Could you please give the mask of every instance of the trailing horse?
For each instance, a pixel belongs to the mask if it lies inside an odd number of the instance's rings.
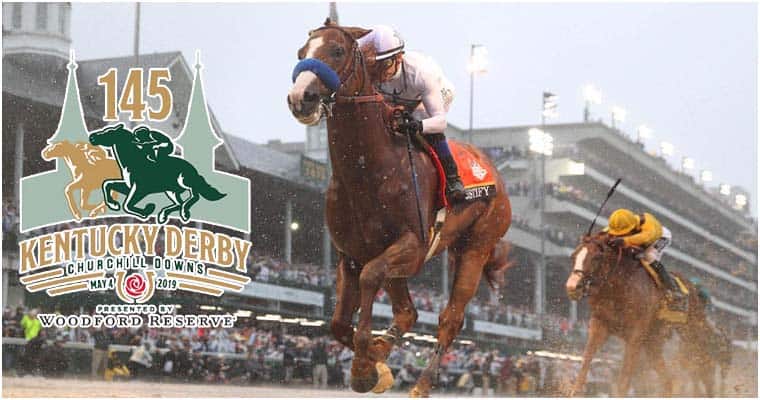
[[[93,191],[101,190],[101,185],[104,180],[117,179],[120,175],[119,167],[115,160],[108,158],[105,151],[101,148],[87,143],[72,143],[67,140],[50,144],[43,149],[41,153],[43,159],[49,161],[55,158],[62,158],[71,172],[72,180],[64,189],[64,194],[73,217],[77,221],[81,220],[82,216],[80,209],[88,212],[88,217],[93,218],[106,212],[106,206],[104,200],[97,204],[90,204],[89,199]],[[75,191],[80,191],[80,198],[79,205],[77,205],[74,196]]]
[[[573,267],[566,284],[567,296],[576,301],[587,295],[591,311],[586,348],[583,355],[583,362],[570,395],[582,394],[588,371],[595,353],[606,341],[610,335],[619,336],[625,343],[625,351],[618,381],[617,396],[624,396],[628,393],[634,369],[639,366],[638,357],[641,350],[648,356],[661,381],[662,396],[670,395],[672,391],[672,377],[663,356],[663,344],[671,335],[672,328],[678,333],[683,346],[681,350],[690,353],[693,362],[703,356],[712,359],[713,355],[693,345],[703,342],[711,332],[705,316],[704,305],[693,284],[685,279],[680,279],[689,291],[688,298],[689,305],[685,323],[674,324],[658,318],[664,299],[664,294],[634,255],[641,249],[610,246],[609,236],[603,232],[592,236],[584,236],[572,255]]]
[[[370,31],[364,29],[336,26],[328,21],[325,26],[310,32],[308,41],[298,52],[300,61],[293,74],[294,84],[288,95],[288,104],[295,118],[304,123],[314,124],[326,111],[330,159],[333,170],[326,196],[326,220],[333,242],[339,253],[337,269],[337,302],[331,325],[335,338],[355,351],[351,372],[351,388],[357,392],[384,391],[392,380],[384,363],[392,347],[416,323],[417,315],[407,287],[407,279],[419,273],[426,258],[447,249],[455,272],[449,302],[440,314],[437,342],[434,353],[410,394],[414,396],[428,396],[436,378],[441,358],[462,328],[465,308],[477,291],[483,274],[496,278],[496,271],[508,267],[506,260],[507,245],[500,241],[511,223],[511,208],[504,184],[492,162],[474,146],[460,144],[494,178],[495,194],[491,197],[457,205],[447,210],[438,241],[430,243],[428,229],[433,226],[440,205],[441,181],[431,158],[418,147],[407,153],[408,138],[392,131],[393,112],[376,92],[368,75],[364,57],[355,41]],[[382,286],[392,300],[393,321],[384,336],[372,338],[372,309],[375,296]],[[353,315],[361,308],[356,333],[352,323]],[[412,167],[416,167],[418,192],[412,177]]]
[[[157,216],[158,223],[165,223],[170,213],[178,211],[182,221],[187,222],[191,217],[190,209],[201,197],[210,201],[216,201],[226,196],[206,182],[193,165],[182,158],[170,155],[153,160],[149,159],[132,132],[120,124],[89,134],[90,144],[111,147],[120,167],[122,179],[111,179],[103,182],[102,187],[106,204],[113,210],[119,210],[120,204],[111,197],[110,192],[114,191],[127,195],[123,205],[124,211],[145,221],[155,210],[155,204],[149,203],[144,207],[140,207],[136,204],[151,193],[164,193],[173,203],[161,209]],[[181,195],[186,191],[190,193],[189,197],[183,201]]]

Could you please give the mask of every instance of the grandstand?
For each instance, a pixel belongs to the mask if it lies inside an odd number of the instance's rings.
[[[584,233],[611,184],[619,177],[624,180],[605,210],[623,207],[654,212],[671,230],[675,239],[664,260],[668,267],[700,279],[712,296],[712,318],[729,330],[736,343],[757,347],[757,225],[745,209],[737,210],[719,193],[670,168],[663,159],[647,153],[622,132],[598,121],[543,126],[554,137],[555,153],[546,160],[546,183],[538,182],[539,159],[528,151],[528,126],[476,129],[472,133],[450,124],[446,136],[474,143],[492,156],[508,186],[513,208],[513,224],[506,236],[513,244],[512,258],[517,264],[507,272],[507,284],[495,293],[484,285],[467,309],[465,324],[454,351],[465,360],[477,360],[493,348],[505,354],[576,352],[582,347],[588,311],[583,302],[576,304],[568,300],[563,287],[571,266],[569,256],[580,235]],[[304,142],[256,144],[241,137],[251,132],[226,133],[211,112],[211,123],[226,143],[217,149],[216,167],[251,179],[251,231],[248,236],[255,246],[246,264],[252,281],[242,292],[217,299],[207,296],[163,292],[155,296],[157,302],[181,305],[183,313],[231,313],[237,315],[239,327],[223,335],[237,338],[202,350],[210,354],[233,353],[242,361],[246,347],[238,336],[250,341],[251,333],[292,338],[325,336],[335,302],[334,277],[335,252],[324,224],[324,194],[330,173],[325,123],[307,128]],[[4,18],[4,40],[11,44],[3,47],[3,228],[3,308],[32,307],[65,313],[89,313],[98,304],[118,302],[113,294],[70,295],[54,302],[44,295],[28,293],[19,284],[17,242],[25,236],[18,231],[18,179],[53,167],[38,156],[58,121],[63,96],[69,41],[65,27],[52,26],[53,48],[30,50],[23,32],[7,26]],[[446,300],[450,279],[444,256],[431,259],[420,276],[411,279],[411,289],[420,317],[412,333],[407,334],[404,354],[415,354],[435,340],[439,311]],[[95,80],[111,66],[135,66],[134,56],[79,61],[78,74],[88,129],[102,128],[102,91]],[[176,104],[187,104],[192,82],[192,70],[180,51],[140,55],[137,67],[169,67],[172,73],[171,88]],[[380,293],[373,308],[376,334],[388,326],[392,311],[384,293]],[[176,106],[175,114],[157,127],[174,137],[181,132],[187,110]],[[89,336],[67,331],[73,348],[90,351]],[[538,275],[545,284],[537,285],[542,231],[546,236],[546,272]],[[4,331],[3,347],[23,345],[18,332]],[[546,193],[545,226],[541,228],[537,194],[543,188]],[[266,341],[267,360],[281,360],[284,352]],[[126,353],[128,339],[114,348]],[[466,367],[464,360],[457,360],[458,373]],[[3,4],[4,15],[10,15],[12,5]],[[18,312],[8,314],[8,321],[20,316]],[[65,16],[67,4],[56,10]],[[25,12],[34,11],[32,5],[23,5]],[[399,361],[405,355],[393,354]]]

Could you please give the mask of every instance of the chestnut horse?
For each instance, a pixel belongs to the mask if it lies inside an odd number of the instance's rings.
[[[308,42],[297,52],[301,63],[309,62],[315,70],[294,71],[294,85],[288,95],[288,104],[294,116],[303,123],[314,124],[327,112],[328,140],[332,174],[326,196],[326,220],[333,243],[339,254],[337,269],[337,303],[330,327],[336,338],[355,352],[351,370],[351,388],[357,392],[382,391],[388,384],[378,378],[389,374],[384,363],[393,345],[416,323],[417,315],[407,287],[407,279],[419,273],[429,250],[426,236],[419,227],[432,227],[441,190],[436,170],[429,157],[422,150],[414,149],[412,155],[417,172],[421,213],[418,213],[410,161],[407,154],[407,138],[391,130],[390,109],[376,92],[369,77],[364,57],[357,45],[357,39],[368,33],[366,29],[336,26],[328,21],[324,26],[310,32]],[[436,378],[441,358],[462,328],[466,306],[478,289],[482,275],[493,276],[495,271],[508,265],[495,257],[505,245],[501,241],[511,223],[511,208],[503,181],[497,176],[494,197],[456,205],[448,210],[439,243],[433,251],[436,255],[447,248],[455,271],[450,299],[440,314],[436,349],[410,395],[427,397]],[[392,303],[393,320],[386,334],[374,339],[372,335],[372,309],[375,296],[381,287],[387,291]],[[496,168],[481,151],[472,146],[464,145],[485,166],[495,172]],[[361,309],[355,333],[352,322],[353,315]]]
[[[584,236],[572,255],[573,267],[566,284],[567,295],[574,301],[588,295],[591,310],[586,347],[583,356],[582,366],[570,395],[581,395],[593,356],[612,334],[619,337],[625,341],[625,352],[618,382],[618,396],[626,396],[630,388],[631,378],[638,363],[639,352],[643,351],[649,358],[661,381],[662,395],[670,395],[672,391],[672,377],[663,358],[663,344],[671,335],[671,330],[675,329],[684,343],[701,343],[711,333],[705,317],[704,304],[692,283],[685,279],[681,279],[688,289],[689,309],[686,324],[671,324],[658,319],[657,315],[664,298],[664,292],[659,288],[634,256],[641,249],[629,247],[615,247],[608,244],[609,236],[604,232],[591,236]],[[685,349],[692,353],[692,358],[708,357],[712,355],[688,345]]]

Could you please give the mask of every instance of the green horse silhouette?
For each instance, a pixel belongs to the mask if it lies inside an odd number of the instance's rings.
[[[149,203],[143,208],[136,205],[148,195],[163,192],[173,203],[161,209],[157,216],[158,223],[165,223],[170,213],[178,211],[182,221],[186,223],[191,218],[190,208],[202,197],[210,201],[215,201],[227,196],[207,183],[194,166],[182,158],[167,154],[159,157],[144,148],[145,140],[120,124],[92,132],[89,136],[90,144],[111,147],[121,170],[122,179],[105,180],[102,185],[105,202],[110,209],[119,211],[120,205],[111,195],[111,190],[124,194],[126,198],[123,203],[123,208],[126,213],[133,215],[144,221],[155,211],[155,204]],[[190,196],[183,201],[181,194],[189,190]],[[166,136],[157,131],[153,131],[155,137]]]

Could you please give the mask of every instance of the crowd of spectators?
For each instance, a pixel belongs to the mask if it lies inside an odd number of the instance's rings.
[[[334,270],[328,270],[321,266],[305,263],[299,263],[289,264],[284,261],[268,255],[258,254],[253,250],[247,261],[248,264],[247,269],[250,276],[256,281],[270,283],[279,283],[294,284],[300,286],[309,286],[317,288],[329,287],[334,283]]]
[[[84,343],[92,346],[90,372],[94,379],[137,379],[155,381],[177,381],[234,384],[276,383],[287,384],[310,384],[317,388],[349,386],[352,351],[327,335],[299,333],[289,334],[272,325],[257,326],[254,322],[242,323],[240,327],[215,329],[193,328],[158,329],[145,327],[130,329],[40,328],[35,310],[19,309],[5,308],[3,315],[4,337],[26,338],[28,342],[20,349],[4,344],[3,369],[4,374],[42,374],[46,376],[60,376],[67,371],[71,355],[64,351],[64,343]],[[554,393],[564,380],[571,379],[558,360],[541,359],[530,353],[509,356],[504,350],[487,350],[471,342],[456,342],[441,360],[441,390],[463,393],[507,395]],[[434,351],[431,344],[406,341],[393,348],[387,361],[396,376],[395,389],[407,390],[416,380]],[[38,328],[32,330],[30,321],[37,321]]]

